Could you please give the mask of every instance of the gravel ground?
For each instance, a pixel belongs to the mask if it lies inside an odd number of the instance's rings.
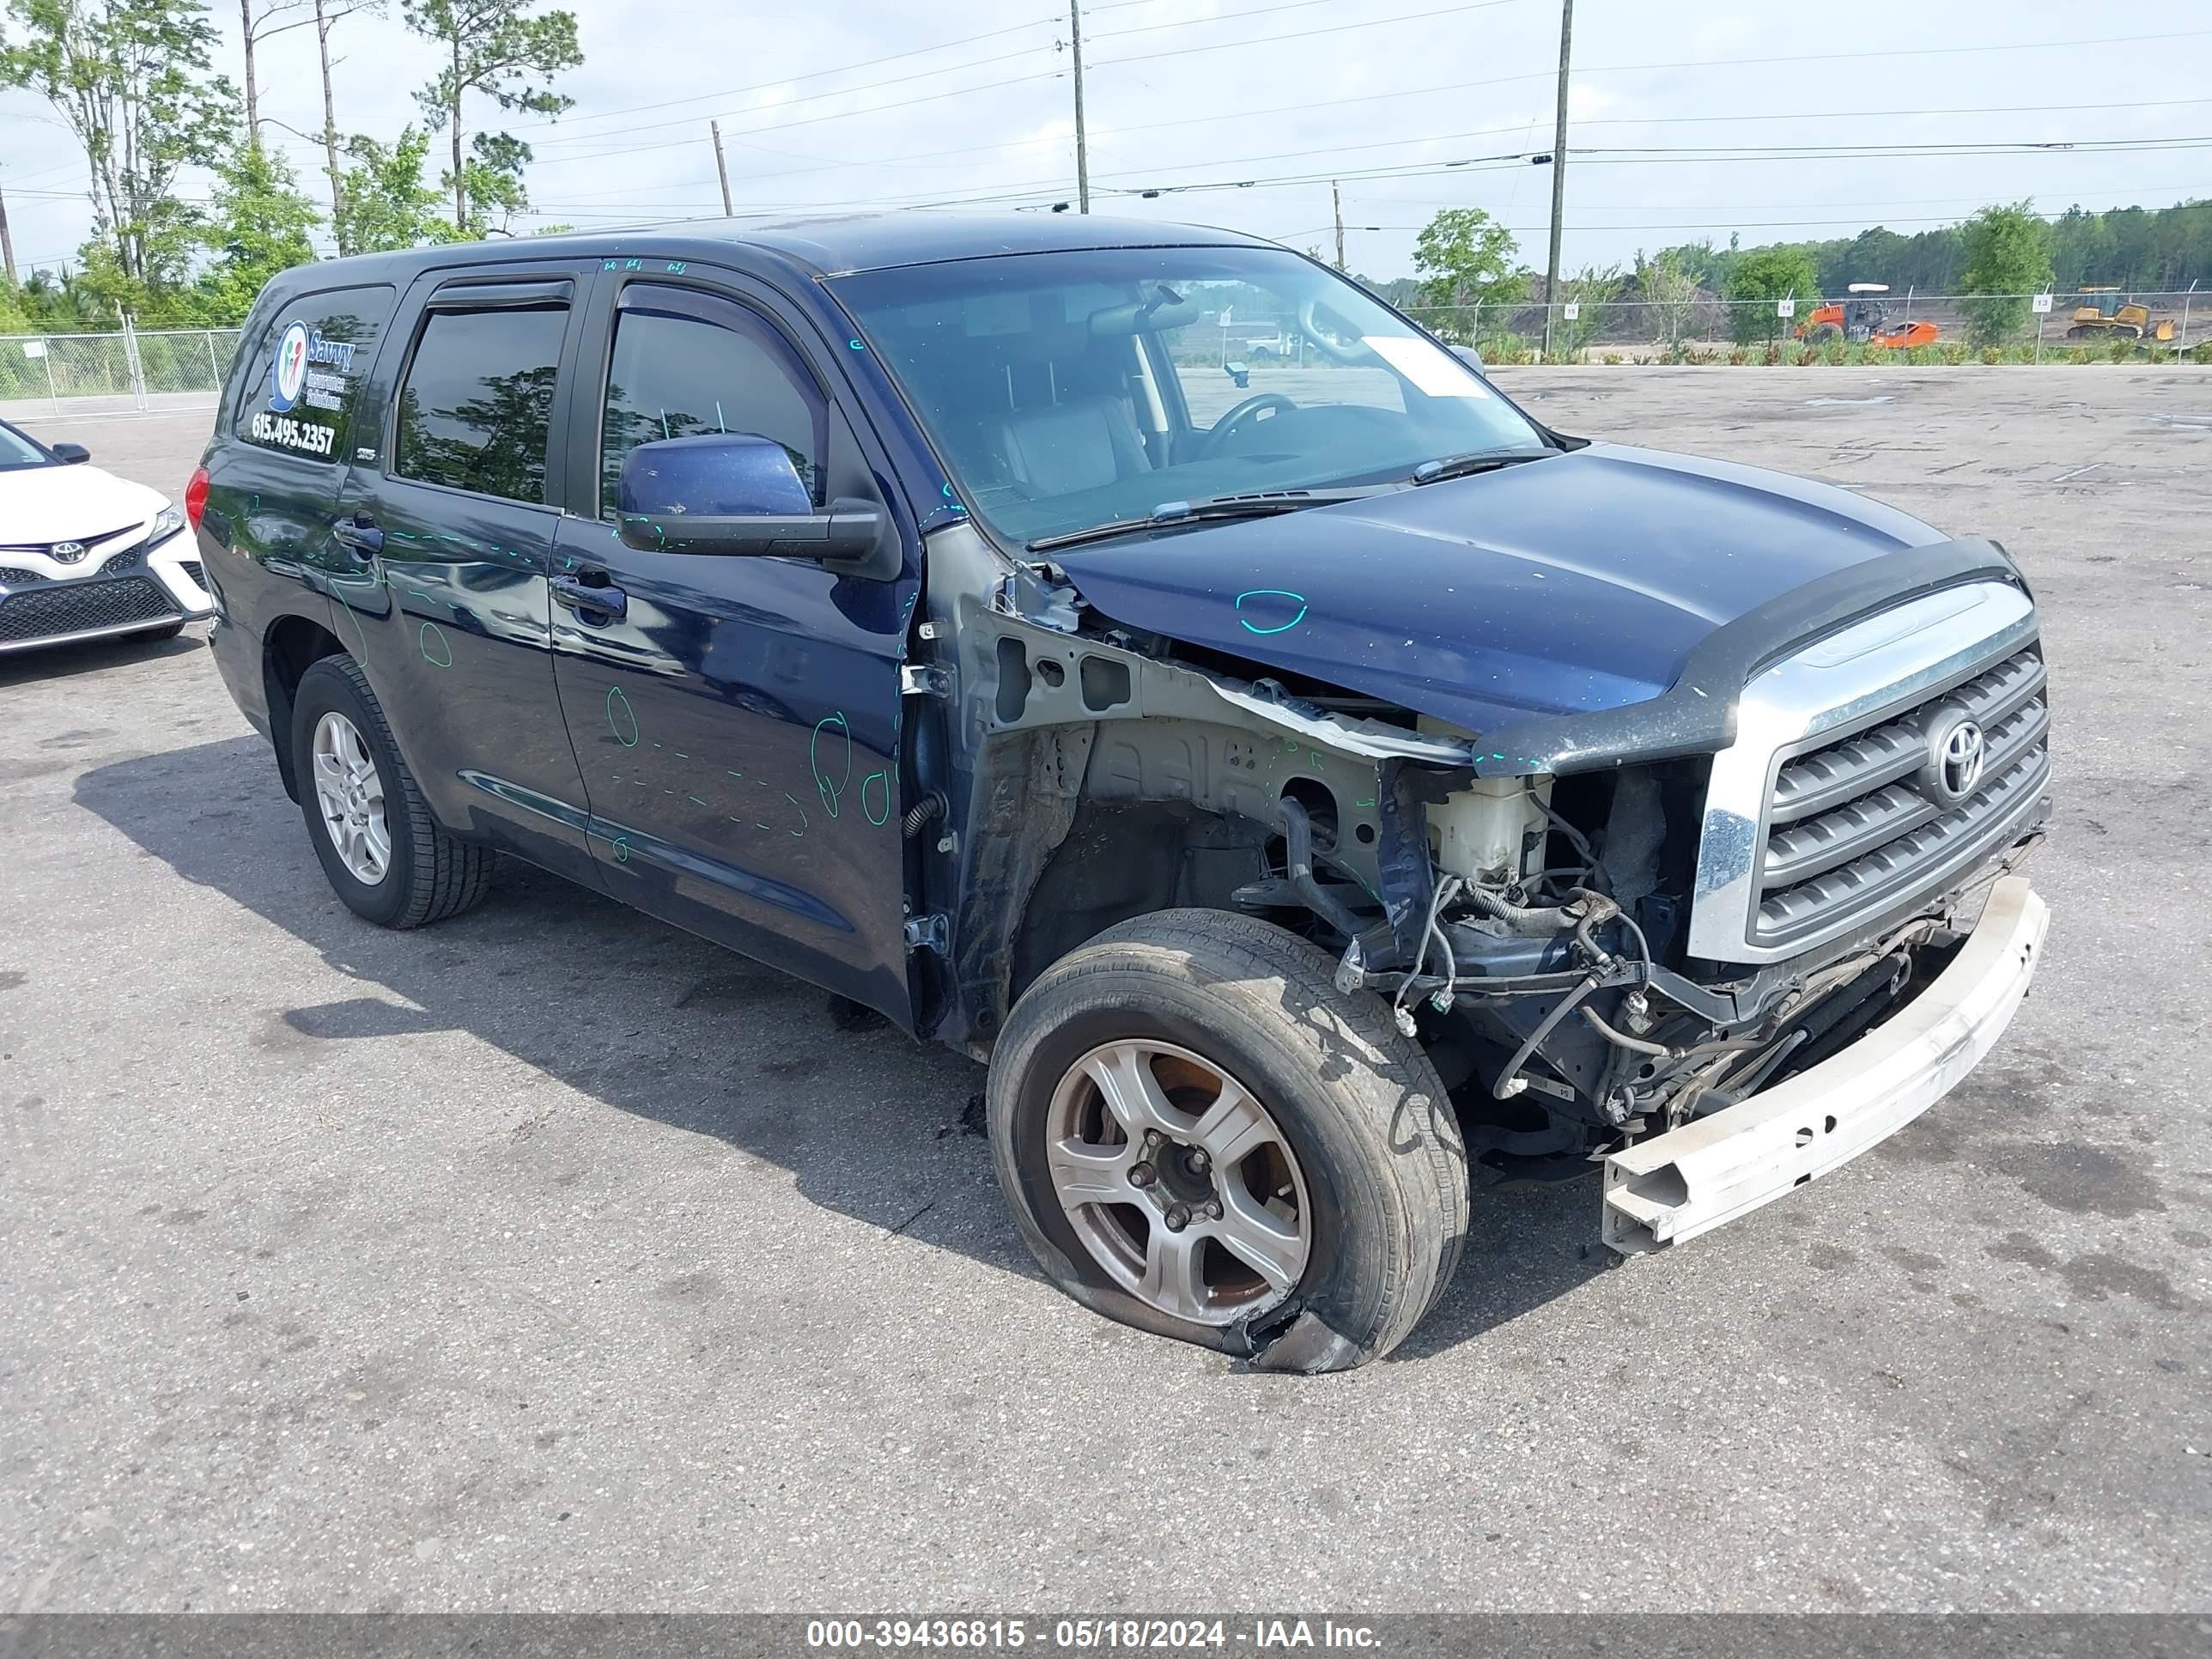
[[[1920,371],[1519,370],[1500,380],[1555,425],[1812,472],[2012,547],[2037,585],[2053,665],[2062,805],[2033,874],[2057,913],[2038,991],[1996,1054],[1944,1104],[1859,1164],[1704,1241],[1613,1271],[1595,1249],[1596,1188],[1481,1200],[1455,1287],[1395,1359],[1337,1379],[1265,1376],[1092,1319],[1044,1286],[1021,1253],[963,1109],[981,1073],[887,1031],[840,1032],[817,993],[546,876],[508,866],[487,907],[433,931],[394,936],[357,923],[329,893],[266,751],[231,708],[198,635],[0,663],[0,1609],[1077,1607],[2212,1609],[2212,1171],[2205,1077],[2212,594],[2212,376],[2118,368]],[[179,492],[206,416],[29,423],[129,475]]]

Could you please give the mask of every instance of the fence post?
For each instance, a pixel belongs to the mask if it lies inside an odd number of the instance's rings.
[[[61,414],[52,362],[52,343],[50,337],[41,336],[41,356],[49,387],[50,404],[54,417],[58,418]]]
[[[211,389],[220,394],[222,386],[222,374],[217,364],[213,340],[213,330],[204,331],[204,342],[206,346],[210,369]]]
[[[2185,295],[2184,318],[2176,338],[2176,357],[2178,362],[2185,353],[2187,349],[2187,337],[2194,293],[2198,286],[2197,280],[2192,280],[2191,288]]]
[[[131,318],[127,312],[120,313],[127,371],[131,378],[134,398],[138,410],[143,413],[149,408],[142,362],[138,350],[136,331]]]

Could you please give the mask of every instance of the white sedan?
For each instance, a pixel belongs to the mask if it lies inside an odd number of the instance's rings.
[[[166,637],[213,611],[213,601],[181,510],[155,491],[87,465],[89,452],[75,444],[45,445],[0,421],[0,653],[129,634]]]

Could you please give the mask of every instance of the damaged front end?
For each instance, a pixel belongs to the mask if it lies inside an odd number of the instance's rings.
[[[1817,1067],[1899,1016],[1958,958],[1977,902],[2034,844],[2048,805],[2047,716],[2033,609],[2002,553],[1979,543],[1915,548],[1814,584],[1714,631],[1668,694],[1631,708],[1533,720],[1482,735],[1353,689],[1103,617],[1056,567],[1011,562],[963,524],[932,538],[924,685],[936,692],[915,732],[918,769],[951,805],[920,891],[945,896],[944,947],[917,967],[917,994],[944,1034],[981,1056],[1024,985],[1066,951],[1124,918],[1184,904],[1245,911],[1297,932],[1336,957],[1339,991],[1378,994],[1437,1066],[1474,1167],[1492,1182],[1560,1180],[1731,1109]],[[1944,776],[1928,756],[1963,722],[1986,744],[1976,777]],[[1607,1228],[1617,1249],[1652,1248],[1671,1237],[1663,1203],[1647,1223]],[[1641,1191],[1680,1183],[1673,1164]]]

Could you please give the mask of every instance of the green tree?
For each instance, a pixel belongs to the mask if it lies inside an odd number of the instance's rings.
[[[388,148],[366,135],[355,135],[345,151],[355,164],[343,173],[339,195],[341,206],[333,228],[339,246],[350,253],[394,251],[452,241],[459,233],[437,213],[441,193],[424,184],[422,170],[429,141],[428,133],[410,124]]]
[[[1962,231],[1966,260],[1960,283],[1966,295],[1976,296],[1962,302],[1971,343],[1978,346],[1999,343],[2021,332],[2032,312],[2029,295],[2043,290],[2052,277],[2050,226],[2024,202],[1986,207],[1968,221]]]
[[[1438,307],[1466,307],[1521,301],[1528,293],[1528,274],[1513,266],[1518,246],[1512,234],[1480,208],[1459,208],[1439,210],[1419,235],[1413,258],[1424,304]],[[1470,339],[1474,327],[1474,314],[1452,308],[1424,320],[1446,338]]]
[[[197,216],[173,189],[180,168],[213,161],[235,127],[234,95],[228,82],[210,73],[210,50],[218,39],[200,0],[7,0],[8,30],[0,33],[0,85],[32,90],[52,103],[84,150],[90,172],[95,240],[107,244],[106,276],[119,303],[130,303],[139,292],[180,282],[197,239]]]
[[[1735,260],[1727,290],[1731,337],[1736,343],[1747,345],[1759,341],[1774,342],[1794,325],[1777,314],[1777,302],[1794,298],[1808,313],[1820,301],[1819,271],[1811,253],[1802,246],[1781,246],[1745,252]]]
[[[1680,249],[1666,249],[1648,261],[1638,252],[1633,281],[1647,306],[1648,321],[1669,353],[1679,352],[1683,339],[1693,324],[1705,296],[1694,275],[1685,266]]]
[[[205,239],[215,262],[200,277],[199,287],[213,315],[226,322],[241,321],[263,285],[276,273],[315,258],[310,232],[320,218],[314,205],[298,187],[291,166],[281,153],[248,143],[236,149],[216,167],[216,185]]]
[[[471,138],[471,154],[465,166],[469,220],[460,227],[463,235],[477,239],[494,234],[512,234],[514,217],[527,210],[529,204],[523,171],[532,157],[531,146],[505,132],[478,132]]]
[[[1571,277],[1562,277],[1558,300],[1577,304],[1578,316],[1571,321],[1561,309],[1553,315],[1553,343],[1555,358],[1571,362],[1590,342],[1606,315],[1605,307],[1620,295],[1626,280],[1619,266],[1587,266]]]
[[[574,15],[560,9],[533,16],[527,10],[533,0],[403,0],[403,15],[410,29],[441,48],[448,62],[437,78],[416,94],[434,130],[449,132],[451,162],[446,180],[453,196],[453,223],[465,228],[472,222],[469,208],[470,153],[464,135],[465,106],[470,94],[489,96],[501,109],[555,116],[574,101],[545,84],[559,73],[583,63]]]

